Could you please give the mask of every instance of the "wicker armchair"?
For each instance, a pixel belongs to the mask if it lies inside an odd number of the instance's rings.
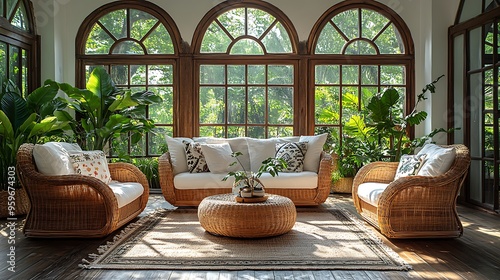
[[[383,234],[390,238],[431,238],[458,237],[463,234],[463,228],[456,210],[456,202],[461,186],[466,178],[470,161],[469,149],[465,146],[458,144],[442,147],[454,147],[456,152],[455,160],[448,171],[441,175],[433,177],[425,176],[408,176],[393,181],[396,173],[398,162],[376,162],[366,165],[360,169],[354,179],[352,194],[356,208],[363,218],[379,230]],[[359,185],[366,182],[388,183],[389,184],[380,197],[377,205],[372,205],[360,199],[357,194]]]
[[[168,152],[159,157],[159,179],[163,195],[168,202],[176,206],[198,206],[205,197],[213,195],[229,193],[232,191],[231,188],[193,189],[176,189],[174,183],[174,174],[170,155]],[[266,193],[284,196],[290,198],[296,206],[313,206],[321,204],[328,198],[330,192],[331,172],[331,166],[332,158],[330,154],[322,151],[321,155],[318,173],[318,181],[317,188],[313,189],[272,188],[266,188]]]
[[[20,148],[17,155],[17,166],[20,182],[27,192],[31,203],[31,209],[28,214],[24,228],[24,234],[29,237],[40,237],[53,238],[68,237],[93,238],[106,236],[135,218],[145,209],[149,195],[149,187],[145,175],[134,165],[126,163],[110,163],[109,168],[112,179],[123,182],[138,182],[145,188],[142,195],[133,201],[119,208],[115,196],[109,187],[98,179],[89,176],[75,175],[48,176],[38,172],[33,156],[33,144],[23,144]]]

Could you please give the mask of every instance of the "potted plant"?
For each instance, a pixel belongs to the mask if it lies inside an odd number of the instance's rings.
[[[230,177],[234,177],[235,181],[233,184],[233,193],[237,194],[240,197],[263,197],[265,193],[264,187],[262,183],[259,179],[263,173],[268,172],[272,177],[278,176],[279,171],[281,171],[288,166],[287,165],[286,161],[282,159],[272,158],[268,158],[262,162],[262,164],[257,172],[246,171],[245,169],[241,170],[228,172],[228,174],[221,180],[226,181]],[[239,152],[234,152],[230,155],[237,160],[229,165],[234,167],[238,162],[242,166],[238,158],[243,153]]]
[[[29,206],[29,202],[25,191],[21,187],[16,175],[16,157],[19,147],[24,143],[38,143],[42,137],[56,135],[62,135],[68,123],[60,121],[52,115],[57,106],[56,102],[53,101],[58,91],[58,84],[52,81],[48,80],[43,85],[35,90],[24,99],[20,91],[12,81],[8,81],[2,85],[0,93],[0,162],[1,207],[0,217],[5,217],[27,213]],[[15,204],[7,204],[11,196],[17,200]]]
[[[104,150],[112,139],[119,136],[130,135],[132,145],[138,143],[144,134],[151,131],[155,128],[154,122],[146,117],[146,106],[152,104],[162,102],[161,98],[149,91],[141,91],[133,93],[128,89],[120,89],[116,87],[110,76],[103,67],[97,67],[92,72],[86,85],[86,89],[79,89],[64,83],[59,84],[61,90],[67,94],[68,98],[59,98],[61,102],[76,112],[76,116],[74,117],[64,110],[60,110],[55,113],[60,120],[68,121],[81,147],[90,150]]]

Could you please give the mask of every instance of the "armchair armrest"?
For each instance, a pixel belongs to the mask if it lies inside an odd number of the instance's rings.
[[[164,196],[167,201],[172,204],[175,204],[176,200],[175,192],[174,187],[174,174],[170,154],[168,151],[159,157],[158,170],[159,168],[159,180],[161,189]]]
[[[318,172],[318,186],[317,184],[318,189],[317,194],[315,198],[315,202],[319,204],[323,203],[328,198],[330,191],[331,180],[332,156],[329,154],[323,151],[321,154],[319,167]]]

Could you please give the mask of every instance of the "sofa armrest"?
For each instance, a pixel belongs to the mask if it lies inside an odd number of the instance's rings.
[[[321,154],[319,167],[318,172],[318,191],[316,196],[315,201],[318,204],[325,202],[328,197],[330,192],[331,180],[332,156],[329,154],[323,151]]]
[[[159,180],[161,189],[166,201],[174,205],[176,201],[174,185],[174,174],[170,154],[168,151],[159,157],[158,170],[159,168]]]

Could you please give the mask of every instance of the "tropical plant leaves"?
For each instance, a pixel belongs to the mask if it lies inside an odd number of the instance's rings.
[[[26,101],[18,94],[14,92],[6,92],[3,96],[1,103],[1,108],[2,110],[10,121],[12,125],[14,131],[18,129],[25,121],[30,115]]]

